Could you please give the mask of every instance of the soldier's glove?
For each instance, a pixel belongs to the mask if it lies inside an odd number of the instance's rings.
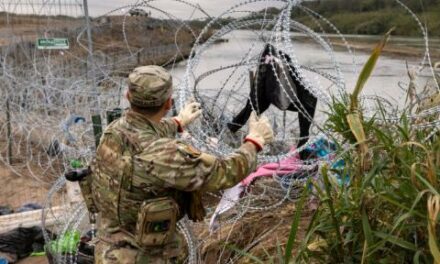
[[[200,103],[194,102],[188,102],[174,119],[178,124],[180,126],[180,130],[182,130],[199,117],[202,113],[201,107]]]
[[[267,117],[263,116],[258,117],[254,110],[251,115],[249,121],[249,134],[245,137],[245,142],[251,142],[256,146],[258,151],[263,149],[264,145],[268,144],[272,142],[274,138],[274,134],[271,126]]]

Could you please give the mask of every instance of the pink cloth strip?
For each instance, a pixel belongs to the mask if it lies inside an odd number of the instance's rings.
[[[262,177],[266,177],[271,176],[275,174],[281,176],[288,174],[293,173],[299,170],[303,164],[300,159],[298,154],[280,161],[279,163],[271,163],[265,164],[259,167],[255,172],[251,174],[240,182],[243,186],[247,186],[251,184],[256,178]],[[290,151],[290,153],[296,151],[294,146]]]

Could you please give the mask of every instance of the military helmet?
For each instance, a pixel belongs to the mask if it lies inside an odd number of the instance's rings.
[[[135,68],[132,73],[129,74],[128,80],[129,92],[128,99],[131,104],[140,107],[153,107],[160,106],[165,103],[172,93],[172,76],[162,67],[154,65],[150,65],[148,66],[143,66]]]

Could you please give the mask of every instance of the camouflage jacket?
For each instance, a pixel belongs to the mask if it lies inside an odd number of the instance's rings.
[[[246,143],[230,155],[222,158],[201,152],[182,141],[175,138],[178,128],[177,124],[171,119],[164,119],[159,123],[152,122],[142,115],[129,110],[119,119],[110,124],[104,132],[97,150],[96,158],[92,165],[92,190],[95,203],[101,213],[101,219],[98,228],[100,233],[107,234],[121,231],[135,232],[135,228],[138,210],[144,200],[160,197],[172,197],[180,207],[184,207],[186,194],[196,191],[215,191],[231,187],[235,185],[254,170],[256,166],[256,148],[250,143]],[[181,218],[186,210],[180,210]]]

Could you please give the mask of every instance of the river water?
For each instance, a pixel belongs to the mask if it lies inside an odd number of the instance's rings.
[[[363,95],[378,95],[385,98],[394,104],[403,105],[406,93],[399,85],[406,88],[409,81],[407,73],[406,63],[411,67],[418,68],[423,58],[389,56],[383,55],[379,60],[373,75],[367,83]],[[258,56],[264,45],[255,32],[244,30],[236,30],[225,36],[228,41],[210,46],[201,56],[200,64],[192,71],[196,77],[208,71],[240,62],[252,48],[252,56]],[[293,36],[293,53],[301,65],[314,68],[330,74],[336,75],[335,66],[332,62],[331,57],[321,46],[312,42],[297,41],[297,37]],[[230,89],[237,93],[245,95],[249,92],[248,78],[242,78],[253,67],[239,67],[234,75],[228,79],[233,70],[223,70],[202,80],[198,86],[201,91],[210,89],[210,94],[219,89],[228,80],[225,86],[226,90]],[[339,64],[346,88],[349,92],[354,88],[359,72],[370,55],[365,52],[357,52],[352,55],[346,50],[333,51],[334,60]],[[326,80],[316,74],[305,71],[305,75],[312,85],[329,95],[337,93],[336,87]],[[187,61],[183,61],[175,65],[172,71],[173,76],[177,83],[181,80],[185,72]],[[426,84],[430,71],[426,69],[421,72],[418,84],[422,87]],[[418,39],[411,38],[398,38],[400,45],[413,45]],[[374,41],[374,36],[369,39]]]

